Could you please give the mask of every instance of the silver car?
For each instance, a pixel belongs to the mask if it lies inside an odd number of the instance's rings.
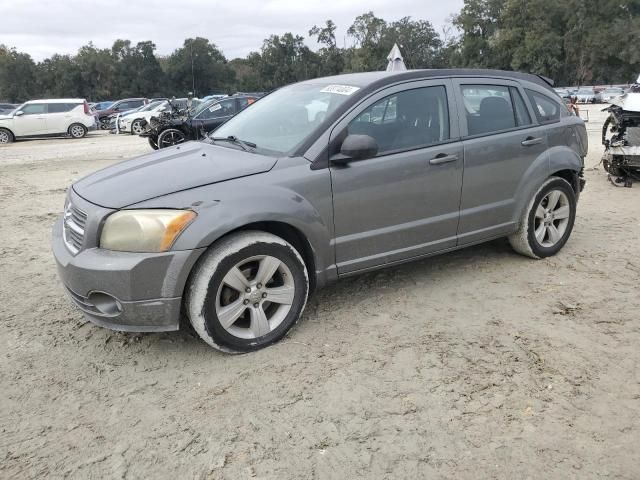
[[[214,131],[208,139],[174,146],[114,165],[83,178],[70,187],[63,215],[53,227],[53,249],[62,282],[70,298],[92,322],[112,329],[130,331],[165,331],[178,329],[183,312],[205,343],[226,352],[248,352],[279,341],[298,320],[312,291],[340,278],[461,248],[505,236],[517,252],[536,259],[555,255],[566,243],[573,228],[578,197],[584,185],[582,174],[588,139],[583,121],[570,113],[548,83],[537,76],[503,71],[455,70],[424,70],[420,71],[359,73],[311,80],[284,87],[264,97]]]

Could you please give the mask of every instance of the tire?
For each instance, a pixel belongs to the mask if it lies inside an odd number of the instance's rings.
[[[141,119],[135,119],[131,124],[131,134],[134,135],[139,135],[144,132],[144,127],[142,127],[141,123]]]
[[[260,231],[246,231],[232,234],[216,243],[199,261],[191,275],[186,291],[186,310],[192,326],[199,336],[208,344],[214,348],[227,353],[240,353],[258,350],[279,341],[298,321],[305,307],[309,290],[309,279],[304,261],[294,247],[280,237]],[[278,301],[268,301],[278,295]],[[265,284],[259,283],[266,278]]]
[[[155,150],[158,150],[157,138],[152,137],[148,137],[148,141],[149,145]]]
[[[3,128],[0,128],[0,144],[8,144],[13,142],[14,141],[14,137],[12,133],[12,132],[7,129]]]
[[[186,138],[184,133],[179,130],[170,128],[170,129],[165,130],[158,136],[157,143],[158,148],[160,149],[179,144],[184,142]]]
[[[100,120],[100,129],[103,130],[110,130],[110,122],[108,118],[106,117],[101,119]]]
[[[512,247],[517,253],[537,259],[549,257],[559,252],[566,243],[574,227],[577,203],[575,193],[571,185],[565,179],[553,176],[546,180],[530,201],[522,217],[519,230],[508,238]]]
[[[84,138],[89,130],[83,125],[78,123],[73,123],[75,124],[70,125],[68,129],[68,133],[72,138],[77,139]]]

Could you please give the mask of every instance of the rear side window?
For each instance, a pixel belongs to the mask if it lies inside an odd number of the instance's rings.
[[[141,100],[137,100],[133,101],[129,101],[128,104],[128,108],[137,108],[143,105],[145,103]]]
[[[518,125],[514,108],[511,97],[510,87],[498,85],[462,85],[461,88],[466,114],[468,130],[469,135],[480,135],[514,128]]]
[[[559,121],[562,109],[561,104],[551,98],[537,92],[527,89],[526,92],[533,106],[537,119],[539,123],[547,123]]]
[[[64,103],[49,103],[48,106],[48,113],[59,113],[68,112],[72,110],[74,108],[80,104]]]
[[[435,86],[414,89],[396,93],[380,100],[367,108],[348,125],[348,134],[354,134],[369,135],[376,140],[379,154],[425,147],[449,140],[449,116],[446,90],[444,86]]]

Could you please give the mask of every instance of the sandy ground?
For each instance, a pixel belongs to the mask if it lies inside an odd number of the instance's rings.
[[[227,356],[217,353],[187,332],[141,335],[116,333],[89,324],[63,295],[49,247],[50,227],[62,208],[66,187],[81,175],[150,149],[143,138],[94,134],[79,142],[67,139],[22,142],[0,148],[0,196],[4,212],[0,219],[0,387],[0,478],[193,478],[204,479],[401,478],[636,479],[640,477],[640,281],[640,183],[631,189],[613,187],[598,164],[601,152],[598,136],[603,117],[595,107],[591,112],[591,150],[587,163],[587,188],[581,199],[574,233],[564,250],[554,258],[534,262],[513,253],[505,240],[342,281],[314,295],[299,326],[281,343],[251,355]]]

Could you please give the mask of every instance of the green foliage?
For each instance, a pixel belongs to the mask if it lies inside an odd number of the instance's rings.
[[[302,36],[286,33],[266,38],[259,51],[228,61],[218,47],[205,38],[189,38],[169,56],[157,56],[154,42],[143,41],[133,45],[130,40],[118,39],[110,49],[100,49],[90,43],[80,48],[76,55],[55,55],[36,64],[28,54],[0,45],[0,99],[16,102],[37,97],[79,97],[91,100],[113,99],[131,96],[185,96],[190,90],[199,97],[216,92],[255,91],[270,90],[286,84],[310,78],[343,73],[386,69],[388,54],[395,42],[399,45],[408,68],[432,68],[457,67],[511,69],[542,74],[550,77],[560,84],[607,84],[633,81],[640,72],[640,0],[465,0],[462,9],[438,35],[429,21],[407,17],[389,23],[372,12],[360,14],[348,29],[348,45],[339,45],[336,36],[337,25],[329,18],[323,25],[311,27],[308,33],[318,46],[310,48]]]

